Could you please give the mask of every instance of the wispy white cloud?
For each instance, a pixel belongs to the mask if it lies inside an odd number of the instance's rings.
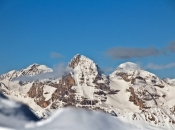
[[[164,69],[171,68],[175,67],[175,63],[171,63],[163,65],[151,63],[149,63],[146,67],[146,68],[151,69],[157,70],[160,69]]]
[[[63,58],[64,56],[59,53],[55,52],[51,52],[50,55],[51,58]]]

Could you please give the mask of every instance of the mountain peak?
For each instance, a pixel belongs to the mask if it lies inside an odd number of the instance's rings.
[[[138,70],[140,72],[141,69],[139,65],[135,63],[131,62],[127,62],[120,64],[113,73],[112,73],[109,75],[113,77],[114,75],[114,77],[119,74],[119,75],[125,73],[129,74],[133,74],[134,72]],[[129,81],[128,79],[127,81]]]
[[[125,62],[127,63],[123,63],[119,65],[117,69],[131,70],[139,70],[140,68],[141,67],[137,64],[132,62]]]
[[[27,76],[25,75],[29,76],[33,76],[41,73],[52,72],[53,70],[45,65],[40,65],[35,63],[31,65],[30,65],[26,68],[19,71],[13,70],[0,76],[0,80],[6,80],[4,79],[11,80],[18,77],[23,76]]]
[[[38,65],[40,64],[35,63],[30,65],[26,68],[24,69],[26,70],[36,68],[41,65]]]
[[[76,54],[73,58],[69,64],[69,68],[70,67],[74,69],[78,64],[80,60],[81,55],[80,54]]]
[[[45,71],[51,72],[53,70],[45,65],[42,65],[35,63],[30,65],[26,68],[22,70],[24,71],[25,70],[36,70],[34,69]]]
[[[84,63],[84,64],[95,64],[96,65],[93,60],[91,60],[91,59],[83,55],[77,54],[73,58],[69,64],[69,67],[70,67],[74,69],[75,67],[77,67],[79,64],[80,66]],[[80,64],[82,64],[80,65]],[[81,62],[81,63],[80,63]],[[79,63],[80,63],[80,64]]]

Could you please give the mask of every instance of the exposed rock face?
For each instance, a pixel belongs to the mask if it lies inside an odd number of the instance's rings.
[[[114,95],[118,93],[120,91],[116,90],[111,90],[109,86],[109,79],[104,75],[100,69],[93,61],[88,58],[84,56],[77,55],[70,61],[69,65],[73,70],[73,72],[63,77],[57,81],[55,82],[50,81],[48,82],[37,82],[33,84],[28,93],[30,97],[34,99],[34,100],[40,107],[50,109],[57,109],[63,107],[71,106],[84,108],[89,109],[99,110],[107,112],[106,109],[103,104],[107,101],[107,95]],[[51,86],[57,89],[52,93],[50,98],[46,100],[44,94],[50,94],[48,93],[44,93],[43,88],[46,85]],[[109,113],[112,111],[110,109]]]
[[[152,94],[146,90],[143,89],[142,91],[138,91],[138,90],[135,92],[133,87],[130,87],[129,90],[126,90],[131,93],[129,100],[130,101],[134,103],[135,105],[139,106],[139,109],[142,110],[143,108],[147,109],[152,107],[146,105],[147,100],[148,101],[152,101],[150,100],[154,101],[155,105],[157,105],[157,103],[156,98],[157,100],[160,96],[156,94],[152,93],[154,94]]]
[[[43,95],[43,85],[40,81],[40,83],[33,83],[33,84],[29,91],[28,92],[29,97],[34,98],[34,100],[38,106],[39,105],[41,107],[45,108],[50,104],[50,100],[45,101],[45,97]]]
[[[135,105],[139,106],[140,111],[143,107],[143,101],[137,97],[139,96],[135,94],[134,89],[135,88],[131,87],[130,86],[129,91],[131,94],[131,95],[129,99],[129,101],[133,102]]]
[[[136,77],[131,79],[131,84],[135,84],[139,82],[140,83],[146,84],[146,80],[140,76]]]
[[[51,86],[56,88],[56,89],[52,94],[51,98],[49,100],[45,100],[44,94],[48,94],[48,92],[46,93],[44,93],[43,88],[44,87],[45,83],[40,82],[33,83],[33,84],[29,91],[28,92],[29,97],[34,98],[34,100],[38,106],[45,108],[49,105],[51,104],[51,108],[54,109],[58,108],[60,106],[56,104],[58,103],[56,102],[63,101],[61,102],[65,105],[62,106],[69,105],[70,105],[74,103],[75,97],[75,90],[71,89],[71,88],[75,83],[74,79],[72,78],[70,74],[60,79],[58,84],[56,83],[51,82],[49,83]],[[48,83],[46,83],[47,84],[48,86]]]
[[[51,105],[51,109],[55,109],[59,107],[67,106],[71,106],[75,105],[75,90],[73,89],[72,88],[73,85],[75,85],[75,82],[71,75],[70,74],[66,76],[59,80],[59,83],[56,90],[55,91],[52,95],[52,100],[53,104]],[[60,103],[61,101],[61,105]]]
[[[97,76],[95,78],[93,82],[96,86],[94,86],[98,89],[104,90],[105,91],[109,91],[110,89],[109,84],[109,80],[106,78],[105,80],[101,75],[97,74]],[[97,82],[101,80],[106,82],[102,83],[104,82]]]
[[[69,68],[70,67],[74,69],[79,63],[81,55],[77,54],[71,61],[69,64]]]
[[[117,73],[115,74],[123,78],[123,80],[127,81],[125,82],[130,82],[132,80],[127,77],[131,76],[126,73],[120,72],[121,73]]]

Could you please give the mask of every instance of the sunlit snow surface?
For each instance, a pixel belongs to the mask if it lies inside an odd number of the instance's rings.
[[[131,116],[130,114],[126,115],[126,117],[122,116],[118,117],[113,117],[110,115],[97,111],[91,111],[83,109],[73,108],[63,108],[59,109],[48,118],[49,119],[37,121],[36,117],[33,115],[27,107],[23,109],[22,108],[23,105],[19,103],[10,100],[0,95],[0,130],[133,130],[144,129],[142,130],[150,129],[154,130],[155,129],[162,129],[166,130],[168,128],[164,127],[160,127],[153,124],[152,125],[141,121],[132,121],[127,117]],[[30,113],[31,114],[26,114],[26,113]]]
[[[14,128],[8,128],[11,129],[16,129],[21,130],[25,129],[34,130],[76,130],[106,130],[104,129],[113,130],[134,130],[139,129],[134,126],[130,125],[132,124],[125,123],[121,121],[115,117],[115,118],[103,113],[99,112],[89,111],[81,109],[71,108],[64,108],[60,109],[49,118],[46,120],[41,121],[37,122],[28,122],[24,124],[20,124],[21,120],[15,121],[16,122],[10,121],[9,124],[13,124],[14,123],[17,125],[19,121],[19,126],[14,126]],[[3,127],[0,127],[0,129],[3,129]],[[1,118],[0,122],[2,120]],[[18,127],[21,126],[21,128]]]

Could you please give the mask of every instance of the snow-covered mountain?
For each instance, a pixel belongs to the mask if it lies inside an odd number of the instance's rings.
[[[104,103],[107,101],[107,95],[111,95],[116,94],[119,90],[110,89],[109,80],[97,65],[90,59],[84,56],[80,55],[76,55],[69,64],[69,66],[72,70],[70,73],[58,79],[47,79],[36,81],[30,81],[30,82],[18,80],[12,80],[15,78],[21,77],[21,73],[16,76],[12,73],[8,73],[1,76],[1,83],[1,89],[6,95],[15,100],[20,101],[29,105],[34,112],[40,117],[47,117],[50,113],[56,109],[69,106],[73,106],[78,107],[90,109],[96,109],[111,113],[111,111],[114,115],[114,111],[108,106]],[[40,67],[40,65],[37,65],[37,68],[41,68],[39,72],[31,69],[31,66],[18,72],[22,72],[25,70],[32,72],[32,76],[42,73],[53,71],[47,67]],[[26,72],[24,76],[31,76],[31,74]],[[14,78],[8,78],[12,76]]]
[[[134,121],[139,121],[143,123],[153,124],[160,128],[164,129],[173,129],[175,122],[175,97],[174,93],[175,91],[175,87],[174,80],[168,79],[159,79],[156,75],[144,70],[138,65],[134,63],[128,62],[122,64],[117,67],[115,71],[108,76],[104,74],[96,63],[90,59],[82,55],[75,55],[68,65],[71,71],[65,75],[60,78],[56,78],[52,79],[51,78],[34,81],[22,81],[17,77],[28,76],[35,76],[39,74],[44,73],[52,72],[53,70],[43,65],[39,65],[35,64],[30,66],[27,68],[20,71],[11,71],[8,73],[0,76],[0,89],[4,94],[10,98],[24,103],[28,105],[38,116],[38,117],[45,118],[52,113],[57,109],[70,106],[75,107],[95,110],[99,110],[110,114],[114,116],[118,116],[122,120],[127,120],[130,124]],[[18,80],[13,80],[16,78]]]
[[[29,76],[33,76],[41,73],[52,72],[53,70],[44,65],[33,64],[29,66],[25,69],[19,70],[21,71],[13,70],[7,73],[0,76],[0,80],[11,80],[15,78],[27,75]]]
[[[174,103],[175,98],[174,94],[175,90],[175,86],[171,86],[162,80],[160,79],[155,75],[140,68],[136,64],[127,62],[127,63],[122,64],[110,75],[110,79],[116,83],[120,82],[120,80],[123,81],[129,85],[125,89],[126,93],[130,93],[129,94],[128,100],[137,106],[138,106],[139,110],[139,111],[133,113],[132,115],[132,119],[135,120],[141,120],[156,124],[162,126],[169,124],[171,124],[169,128],[170,129],[171,129],[171,125],[175,123],[175,115],[174,111],[175,101]],[[127,105],[124,106],[127,107]]]

